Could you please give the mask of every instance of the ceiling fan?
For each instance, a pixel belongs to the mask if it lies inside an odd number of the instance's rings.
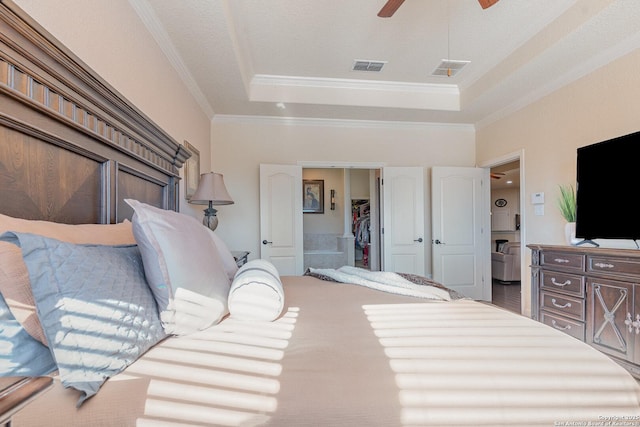
[[[490,175],[491,178],[494,179],[500,179],[504,176],[507,175],[503,172],[491,172]]]
[[[382,8],[378,13],[378,17],[391,17],[402,4],[405,0],[388,0]],[[478,0],[480,6],[484,9],[486,9],[498,2],[500,0]]]

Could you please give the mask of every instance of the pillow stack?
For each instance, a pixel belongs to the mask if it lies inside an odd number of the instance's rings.
[[[134,235],[140,249],[148,283],[154,295],[165,331],[170,334],[183,335],[204,329],[219,322],[228,312],[227,303],[231,279],[237,271],[236,263],[227,248],[215,234],[194,218],[177,212],[160,209],[128,198],[126,202],[134,209],[135,213],[132,219]]]
[[[6,232],[0,236],[0,240],[16,244],[22,249],[24,261],[29,271],[31,287],[41,324],[64,386],[75,388],[83,393],[78,404],[95,394],[106,379],[120,372],[165,336],[159,320],[156,304],[145,280],[142,262],[137,246],[76,245],[34,234]]]
[[[131,222],[111,225],[88,224],[72,225],[26,220],[0,215],[0,376],[39,376],[58,370],[62,384],[79,390],[82,394],[78,404],[95,394],[106,380],[124,369],[168,334],[183,335],[204,329],[218,322],[229,313],[228,302],[232,303],[238,318],[276,318],[282,310],[282,288],[276,269],[259,263],[250,264],[240,276],[235,260],[222,240],[212,231],[190,216],[158,208],[133,200],[125,200],[135,211]],[[231,281],[238,277],[233,299],[229,300]],[[255,311],[249,313],[248,300],[255,302],[262,298]]]
[[[156,304],[145,280],[141,257],[135,242],[130,221],[112,225],[85,224],[71,225],[40,221],[31,221],[0,215],[0,376],[26,375],[33,376],[44,375],[58,369],[62,385],[82,391],[79,404],[97,392],[106,379],[122,370],[165,336],[160,321]]]
[[[89,224],[73,225],[42,221],[20,219],[0,214],[0,234],[9,231],[36,234],[66,242],[80,244],[125,245],[136,243],[133,235],[131,222],[127,221],[117,224]],[[8,242],[0,241],[0,292],[5,298],[12,313],[21,324],[27,333],[40,342],[46,345],[46,339],[38,318],[29,280],[29,273],[23,259],[22,253],[19,247]]]

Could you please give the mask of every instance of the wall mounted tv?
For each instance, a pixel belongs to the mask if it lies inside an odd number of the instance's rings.
[[[640,172],[639,168],[640,158],[640,132],[630,134],[580,148],[577,151],[577,200],[576,237],[584,240],[579,243],[593,243],[593,239],[640,239],[640,217],[637,205],[637,197],[640,186]]]

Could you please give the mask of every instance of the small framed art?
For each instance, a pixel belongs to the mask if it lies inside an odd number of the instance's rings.
[[[324,180],[303,180],[303,213],[324,213]]]
[[[190,158],[187,159],[184,166],[185,168],[185,199],[190,200],[197,188],[199,182],[200,172],[200,153],[195,147],[188,142],[184,141],[185,148],[192,154]]]

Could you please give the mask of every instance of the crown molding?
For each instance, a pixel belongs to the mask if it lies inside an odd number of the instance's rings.
[[[214,117],[215,113],[182,59],[163,26],[147,0],[129,0],[130,4],[141,20],[173,67],[196,101],[210,119]]]
[[[310,118],[288,117],[264,116],[232,115],[226,115],[216,114],[212,120],[213,124],[220,123],[265,125],[290,126],[323,127],[333,127],[371,129],[391,129],[414,130],[440,129],[444,128],[462,131],[475,132],[475,128],[474,124],[454,123],[416,122],[394,121],[362,120],[335,119],[329,118]]]
[[[256,74],[251,80],[249,97],[251,101],[336,105],[418,109],[452,111],[460,111],[460,92],[458,86],[454,84],[434,84],[346,79],[299,77]]]
[[[534,91],[488,116],[479,121],[475,124],[477,129],[486,127],[532,104],[562,88],[571,84],[618,59],[636,50],[640,44],[640,32],[634,36],[622,41],[608,49],[571,69],[551,81],[547,85],[538,88]]]

